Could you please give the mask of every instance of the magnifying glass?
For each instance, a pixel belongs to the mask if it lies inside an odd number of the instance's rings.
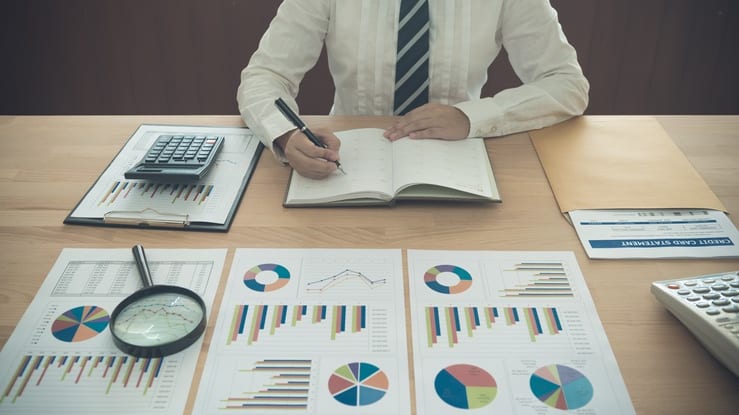
[[[138,357],[154,358],[177,353],[195,342],[204,332],[206,325],[206,309],[204,301],[198,294],[184,287],[168,285],[154,285],[142,245],[136,245],[132,249],[141,280],[144,287],[125,298],[112,312],[110,326],[114,342],[119,349],[128,354]]]

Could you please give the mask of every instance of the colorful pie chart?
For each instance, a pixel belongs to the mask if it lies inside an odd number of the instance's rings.
[[[69,310],[57,317],[53,323],[51,329],[53,336],[62,341],[67,342],[77,342],[86,340],[96,336],[107,328],[110,318],[107,311],[97,306],[81,306]]]
[[[581,373],[575,369],[561,365],[549,365],[538,369],[530,376],[530,387],[532,392],[540,401],[553,408],[564,410],[572,410],[580,408],[589,403],[593,396],[593,387],[590,381]]]
[[[484,407],[491,403],[495,398],[497,394],[497,384],[493,377],[485,370],[476,366],[467,364],[455,364],[447,367],[441,370],[436,376],[434,384],[435,390],[440,399],[451,406],[462,409],[476,409]]]
[[[331,375],[328,382],[329,391],[336,401],[348,406],[363,406],[372,404],[378,401],[387,393],[389,385],[388,379],[385,373],[376,366],[372,364],[364,362],[354,362],[342,366],[335,370]]]
[[[245,285],[252,290],[261,292],[278,290],[288,284],[290,277],[290,272],[283,265],[267,263],[258,265],[248,270],[244,275],[243,280]],[[274,281],[267,283],[260,282],[259,277],[265,278],[264,273],[269,273],[274,280]]]
[[[472,277],[469,272],[459,266],[451,265],[438,265],[431,268],[424,273],[424,281],[428,287],[437,292],[445,294],[454,294],[463,292],[469,288],[472,284]],[[446,273],[454,274],[454,284],[442,283],[442,276]]]

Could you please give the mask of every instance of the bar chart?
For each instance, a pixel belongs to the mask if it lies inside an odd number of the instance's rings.
[[[527,338],[531,342],[535,342],[543,336],[553,336],[563,332],[564,328],[557,309],[553,307],[508,307],[486,306],[427,306],[424,310],[426,326],[426,343],[429,348],[442,344],[452,348],[460,344],[464,337],[471,339],[477,337],[494,336],[499,338],[517,336],[521,341]],[[514,329],[506,331],[507,327]]]
[[[234,384],[241,385],[248,385],[243,391],[223,399],[224,406],[220,408],[235,411],[243,410],[244,412],[263,411],[274,411],[274,413],[281,413],[307,410],[309,406],[311,378],[312,374],[312,361],[299,359],[266,359],[255,362],[252,366],[238,371]]]
[[[52,410],[55,400],[63,399],[67,396],[91,395],[106,396],[105,404],[115,408],[123,402],[132,407],[143,409],[161,409],[169,404],[165,396],[173,388],[171,377],[177,370],[177,359],[161,358],[136,358],[120,354],[27,354],[20,357],[12,371],[13,375],[3,389],[0,398],[0,414],[6,410],[15,411],[34,408]]]
[[[211,184],[165,183],[160,183],[144,181],[114,181],[108,187],[108,191],[104,193],[98,203],[98,206],[106,206],[113,207],[120,203],[133,203],[147,201],[154,201],[160,204],[166,203],[173,204],[188,204],[199,205],[204,204],[213,193],[215,186]]]
[[[318,349],[326,346],[352,348],[357,347],[369,351],[383,351],[387,346],[387,337],[390,333],[388,325],[388,310],[380,306],[357,305],[287,304],[238,304],[233,307],[233,314],[229,325],[228,336],[224,343],[228,346],[239,346],[254,347],[261,346],[293,348],[293,340],[297,341],[305,348],[314,347]]]
[[[565,297],[573,297],[573,292],[569,281],[564,263],[559,261],[530,261],[516,262],[512,267],[504,269],[502,272],[503,277],[506,282],[506,288],[502,289],[499,294],[504,297],[544,298]]]

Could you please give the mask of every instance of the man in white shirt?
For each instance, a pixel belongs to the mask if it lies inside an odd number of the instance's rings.
[[[396,140],[402,137],[456,139],[499,136],[548,126],[583,113],[587,105],[589,85],[578,63],[575,50],[568,42],[558,21],[556,12],[546,0],[428,0],[430,44],[428,102],[404,115],[384,134],[389,140]],[[279,96],[293,109],[297,108],[296,98],[303,75],[314,66],[325,44],[335,88],[332,115],[392,115],[395,84],[396,48],[400,0],[284,0],[246,68],[242,72],[237,96],[240,112],[245,122],[281,160],[289,163],[299,173],[307,177],[322,178],[334,172],[339,155],[340,141],[330,131],[314,130],[328,148],[316,147],[279,111],[274,102]],[[481,90],[487,79],[488,69],[503,46],[506,50],[512,67],[524,85],[502,91],[492,97],[481,97]]]

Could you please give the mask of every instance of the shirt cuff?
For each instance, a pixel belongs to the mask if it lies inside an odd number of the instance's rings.
[[[263,142],[272,152],[277,160],[284,164],[288,164],[288,161],[284,154],[283,150],[280,146],[275,144],[275,139],[296,128],[291,122],[286,119],[284,115],[277,111],[271,113],[266,117],[261,120],[262,133],[264,138]]]
[[[470,129],[467,137],[490,137],[502,135],[504,130],[500,128],[503,120],[504,111],[489,98],[485,98],[476,100],[466,101],[455,104],[454,106],[463,112],[468,117],[470,124]]]

